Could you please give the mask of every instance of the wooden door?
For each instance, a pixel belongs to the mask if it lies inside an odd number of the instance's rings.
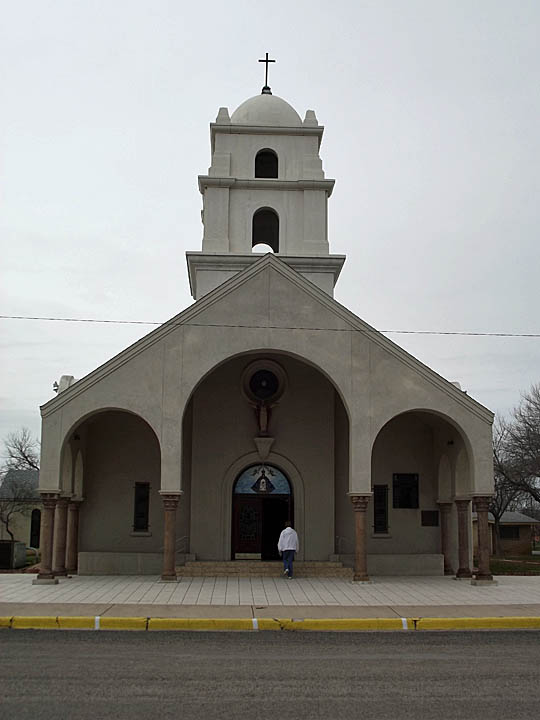
[[[257,497],[249,497],[237,495],[234,498],[233,527],[233,537],[232,558],[235,559],[238,554],[258,555],[260,559],[262,539],[262,506],[261,499]]]

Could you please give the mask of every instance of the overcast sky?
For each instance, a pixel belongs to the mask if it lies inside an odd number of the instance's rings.
[[[422,0],[223,2],[186,3],[179,0],[11,0],[0,3],[1,255],[1,314],[164,322],[191,303],[184,252],[201,248],[202,229],[197,177],[209,168],[209,125],[222,104],[232,110],[245,99],[260,92],[264,77],[260,59],[267,50],[278,62],[270,67],[270,86],[302,115],[310,107],[326,127],[321,153],[327,177],[337,179],[329,207],[330,251],[348,255],[335,298],[378,329],[540,333],[538,272],[540,265],[540,2],[536,0]],[[24,425],[39,435],[39,406],[53,396],[52,383],[65,373],[80,378],[151,330],[153,326],[88,324],[0,319],[0,438]],[[506,414],[532,382],[540,382],[540,338],[488,338],[389,334],[390,338],[493,410]]]

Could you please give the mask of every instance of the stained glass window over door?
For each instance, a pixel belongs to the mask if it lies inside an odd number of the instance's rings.
[[[256,495],[290,495],[291,491],[289,482],[285,475],[275,466],[265,465],[256,465],[248,468],[240,474],[235,484],[234,491],[235,494]]]

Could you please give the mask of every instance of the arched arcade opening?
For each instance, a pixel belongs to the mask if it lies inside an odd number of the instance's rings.
[[[277,560],[277,541],[286,519],[291,519],[301,538],[299,559],[326,561],[336,552],[336,513],[344,498],[351,514],[348,492],[348,414],[332,382],[317,368],[299,357],[273,351],[258,351],[233,357],[213,369],[202,379],[193,392],[183,418],[182,506],[189,509],[189,518],[181,530],[189,535],[189,554],[200,560]]]
[[[389,568],[398,574],[401,566],[403,574],[414,574],[415,570],[431,569],[431,574],[452,574],[459,564],[456,497],[471,495],[473,486],[470,471],[468,439],[450,418],[425,410],[413,410],[397,415],[386,423],[378,433],[372,448],[372,500],[368,515],[369,529],[367,544],[370,572],[376,574]]]
[[[161,572],[163,533],[163,504],[159,495],[161,455],[158,438],[147,422],[141,416],[119,409],[104,409],[82,419],[72,428],[64,442],[63,457],[70,460],[63,463],[62,485],[68,497],[58,499],[55,526],[55,541],[54,561],[56,571],[78,569],[80,574],[101,574],[114,566],[118,573]]]

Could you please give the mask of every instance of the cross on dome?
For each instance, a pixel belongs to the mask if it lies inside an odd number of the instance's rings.
[[[269,63],[274,63],[277,61],[274,59],[269,59],[269,55],[267,51],[264,59],[259,59],[258,62],[265,63],[265,84],[262,90],[262,94],[272,94],[271,89],[268,85],[268,67]]]

